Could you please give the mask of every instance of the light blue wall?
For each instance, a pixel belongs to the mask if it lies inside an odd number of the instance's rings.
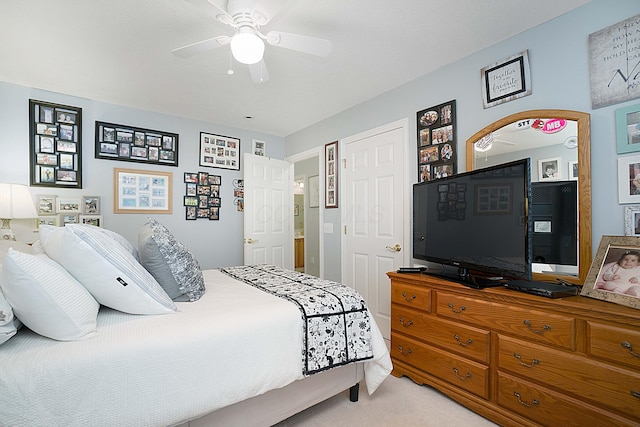
[[[250,152],[252,139],[266,140],[266,155],[278,159],[284,158],[284,138],[203,122],[141,110],[0,82],[0,182],[11,182],[29,184],[29,139],[28,100],[33,99],[83,108],[83,189],[63,189],[47,187],[31,187],[31,192],[34,197],[40,194],[53,194],[66,197],[100,196],[105,227],[117,231],[137,246],[138,231],[148,215],[142,214],[113,214],[113,168],[159,170],[173,173],[173,213],[168,215],[152,215],[172,231],[178,240],[189,248],[204,268],[243,264],[243,213],[237,211],[234,203],[233,180],[242,179],[242,171],[233,171],[215,168],[199,167],[199,140],[201,131],[240,138],[242,152]],[[94,158],[94,129],[96,120],[179,134],[179,167],[169,167]],[[202,171],[222,176],[220,221],[200,220],[186,221],[182,201],[185,193],[184,172]],[[19,240],[30,242],[37,240],[38,236],[33,230],[32,221],[23,221],[12,220],[12,226]]]
[[[415,131],[417,111],[455,99],[457,103],[457,119],[458,171],[464,171],[466,162],[465,147],[466,139],[482,128],[500,118],[519,111],[544,108],[577,110],[591,113],[591,141],[593,216],[592,226],[594,255],[602,235],[624,235],[624,207],[617,202],[617,163],[615,125],[615,110],[640,102],[636,100],[594,110],[591,108],[589,70],[588,34],[640,14],[640,0],[592,0],[590,3],[544,24],[481,51],[405,85],[338,114],[286,138],[286,156],[290,155],[405,118],[409,119],[409,150],[412,159],[409,164],[417,165]],[[533,95],[483,110],[480,71],[483,67],[527,49],[529,54]],[[326,270],[325,277],[340,277],[340,234],[326,235],[324,250]],[[339,229],[340,215],[337,209],[332,209],[325,214],[324,222],[334,222],[334,230]],[[410,186],[417,178],[417,166],[411,170]],[[532,3],[532,9],[522,13],[535,13],[535,7]]]

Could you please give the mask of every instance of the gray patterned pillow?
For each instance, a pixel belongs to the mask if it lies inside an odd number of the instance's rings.
[[[175,238],[167,228],[154,219],[149,218],[139,231],[138,248],[140,262],[151,274],[163,288],[173,301],[196,301],[205,293],[204,279],[198,262],[185,246],[179,242]]]

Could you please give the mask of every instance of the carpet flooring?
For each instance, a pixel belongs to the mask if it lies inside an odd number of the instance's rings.
[[[369,397],[364,382],[360,386],[359,401],[354,403],[349,401],[348,392],[344,392],[316,405],[277,424],[276,427],[324,427],[328,426],[347,427],[363,426],[372,427],[400,426],[405,427],[495,427],[496,425],[462,406],[431,387],[418,385],[406,377],[398,378],[389,375],[374,394]]]

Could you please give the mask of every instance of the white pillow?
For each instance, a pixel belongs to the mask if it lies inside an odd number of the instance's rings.
[[[84,227],[89,227],[93,228],[95,232],[100,232],[108,236],[116,241],[123,246],[124,249],[131,253],[136,260],[139,260],[139,256],[137,248],[130,243],[126,238],[119,234],[111,230],[103,228],[88,224],[83,224]]]
[[[7,300],[12,307],[15,314],[25,325],[38,334],[57,340],[64,341],[81,340],[95,335],[97,316],[99,305],[86,289],[61,266],[44,254],[32,255],[9,249],[4,261],[0,285]]]
[[[184,245],[180,243],[166,227],[154,219],[149,218],[145,224],[140,228],[138,241],[140,262],[153,276],[174,301],[197,301],[205,292],[204,278],[198,261]]]
[[[77,224],[71,224],[64,227],[40,225],[40,239],[45,252],[64,267],[79,281],[83,284],[99,303],[111,308],[131,314],[163,314],[175,312],[177,308],[175,304],[153,277],[122,245],[95,227]]]
[[[16,334],[22,323],[14,316],[13,310],[9,303],[6,300],[0,286],[0,344],[4,343],[10,338]],[[1,283],[1,274],[0,276],[0,285]]]

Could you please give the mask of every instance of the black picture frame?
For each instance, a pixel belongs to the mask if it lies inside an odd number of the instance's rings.
[[[82,188],[82,108],[43,101],[30,99],[29,103],[30,149],[30,185],[47,187]]]
[[[148,129],[125,125],[95,121],[95,158],[100,159],[113,160],[160,165],[178,167],[178,157],[179,135],[175,133]]]
[[[233,170],[240,170],[240,139],[226,136],[201,132],[200,135],[200,145],[199,166],[219,168]]]
[[[213,175],[206,172],[184,172],[185,194],[183,198],[183,203],[185,207],[185,220],[194,220],[202,218],[212,220],[220,220],[220,215],[221,199],[220,194],[222,179],[222,175]]]
[[[449,101],[417,112],[417,134],[418,182],[428,181],[452,175],[457,172],[457,163],[456,159],[457,149],[456,104],[455,100]]]

